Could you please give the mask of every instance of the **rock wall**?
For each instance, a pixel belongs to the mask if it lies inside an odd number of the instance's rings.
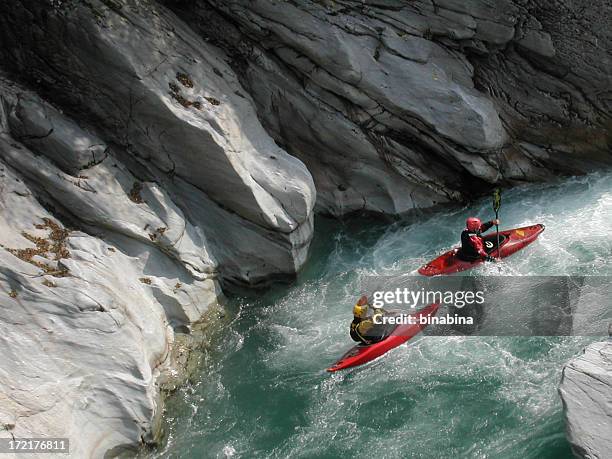
[[[316,181],[319,209],[338,215],[361,209],[392,214],[449,201],[462,200],[489,189],[492,184],[510,185],[526,181],[542,181],[557,173],[579,173],[611,163],[611,37],[607,23],[612,7],[603,0],[587,5],[571,1],[506,0],[374,1],[339,1],[215,0],[192,2],[166,1],[196,31],[229,52],[232,65],[257,103],[259,117],[278,143],[304,161]]]
[[[170,258],[159,249],[133,238],[100,229],[98,237],[68,229],[36,201],[32,191],[6,163],[0,162],[0,347],[3,358],[0,364],[0,436],[23,438],[38,436],[70,437],[72,457],[102,457],[107,451],[122,446],[152,441],[159,434],[158,417],[161,408],[156,380],[165,367],[170,365],[169,354],[176,337],[175,330],[186,329],[216,302],[220,291],[214,279],[195,279],[184,266]]]
[[[115,456],[125,448],[158,441],[162,408],[160,389],[185,363],[184,344],[221,298],[220,282],[259,284],[277,276],[293,276],[305,261],[312,230],[315,188],[304,164],[278,147],[259,123],[252,100],[217,50],[195,35],[169,11],[155,2],[23,2],[0,6],[0,306],[0,437],[54,436],[71,438],[71,458]]]
[[[186,333],[220,297],[215,265],[198,233],[163,191],[151,181],[131,189],[137,181],[111,154],[108,147],[40,99],[7,81],[1,80],[2,106],[0,147],[0,347],[3,358],[0,364],[0,437],[56,436],[70,438],[72,457],[102,457],[108,451],[143,442],[153,442],[160,433],[159,418],[161,403],[157,378],[166,371],[176,372],[170,353],[179,333]]]
[[[610,456],[612,451],[612,337],[606,342],[600,342],[589,345],[581,356],[576,357],[565,365],[559,390],[563,403],[567,429],[567,435],[575,454],[579,457],[594,459],[602,459]]]
[[[272,274],[292,275],[304,263],[311,234],[315,191],[311,176],[304,164],[277,146],[256,118],[252,101],[218,51],[202,40],[165,8],[152,1],[72,1],[50,2],[25,1],[1,6],[0,54],[12,76],[36,88],[40,94],[102,139],[114,161],[122,161],[139,182],[155,182],[199,232],[197,246],[207,245],[225,279],[254,284]],[[43,136],[52,129],[60,131],[65,125],[55,125],[53,110],[38,115],[25,99],[11,118],[17,121],[9,126],[16,137]],[[36,151],[65,168],[55,151],[40,148]],[[72,173],[85,165],[77,161],[63,172]],[[47,141],[57,143],[57,137],[71,135],[70,127]]]

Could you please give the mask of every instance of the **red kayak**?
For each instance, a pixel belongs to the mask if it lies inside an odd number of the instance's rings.
[[[356,345],[340,358],[337,362],[327,369],[328,373],[364,364],[379,357],[388,351],[400,345],[414,337],[423,329],[427,326],[427,322],[423,324],[419,323],[421,317],[427,317],[435,315],[439,307],[439,304],[431,304],[412,316],[417,323],[413,324],[406,324],[398,325],[389,336],[382,341],[369,345]]]
[[[500,239],[500,246],[498,252],[497,245],[497,233],[493,233],[483,237],[485,243],[484,247],[488,254],[495,258],[505,258],[513,254],[531,243],[543,232],[545,228],[543,224],[537,224],[535,225],[503,231],[499,231]],[[483,263],[483,260],[469,261],[460,260],[457,256],[458,248],[454,248],[425,265],[418,270],[419,273],[426,276],[432,276],[450,274],[470,269]]]

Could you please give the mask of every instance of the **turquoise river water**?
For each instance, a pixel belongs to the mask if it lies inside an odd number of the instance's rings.
[[[496,337],[420,336],[364,367],[332,374],[323,371],[352,345],[347,331],[352,309],[364,275],[410,273],[443,250],[455,246],[466,215],[471,214],[492,218],[490,199],[483,199],[468,207],[456,208],[393,224],[360,219],[340,222],[320,217],[308,264],[294,283],[251,296],[230,298],[227,308],[231,323],[214,332],[211,347],[205,354],[194,382],[176,392],[167,403],[166,441],[159,449],[143,454],[147,457],[196,458],[282,458],[399,457],[554,458],[572,457],[565,437],[561,403],[557,391],[562,365],[595,337]],[[504,275],[612,275],[612,175],[597,174],[550,184],[519,187],[504,193],[501,215],[503,229],[541,222],[547,229],[535,243],[502,264]],[[479,275],[498,268],[488,265],[478,269]]]

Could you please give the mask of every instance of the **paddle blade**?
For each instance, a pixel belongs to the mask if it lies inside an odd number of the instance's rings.
[[[501,206],[501,189],[497,187],[494,191],[493,196],[493,210],[497,213],[499,210]]]

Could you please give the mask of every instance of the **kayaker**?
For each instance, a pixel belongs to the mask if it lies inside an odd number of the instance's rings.
[[[384,315],[386,313],[384,309],[380,308],[372,308],[372,315],[369,314],[369,305],[367,295],[362,295],[354,307],[353,312],[354,317],[350,327],[350,335],[353,340],[360,343],[368,345],[381,341],[388,336],[389,326],[384,324],[375,324],[371,318],[376,314]]]
[[[496,261],[484,249],[484,244],[482,234],[495,225],[499,225],[500,221],[496,219],[485,223],[482,223],[480,219],[475,217],[469,217],[466,221],[466,227],[461,234],[461,247],[457,253],[457,257],[465,261],[473,261],[481,259],[488,261]]]

